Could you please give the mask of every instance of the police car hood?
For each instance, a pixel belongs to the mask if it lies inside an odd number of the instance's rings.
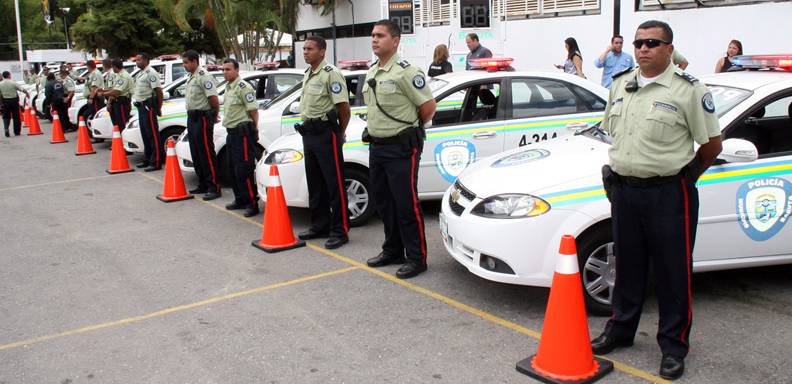
[[[547,192],[583,179],[599,177],[602,166],[608,162],[607,152],[609,145],[600,141],[582,135],[580,136],[567,136],[514,149],[482,159],[470,165],[458,178],[459,182],[476,195],[482,198],[505,193],[522,193],[540,196],[542,192]]]

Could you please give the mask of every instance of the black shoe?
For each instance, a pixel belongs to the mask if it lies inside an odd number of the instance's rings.
[[[336,249],[349,242],[349,240],[347,236],[343,236],[345,237],[334,237],[329,239],[325,242],[324,247],[327,249]]]
[[[99,143],[103,143],[105,140],[101,138],[93,138],[92,141],[93,144]]]
[[[139,168],[146,168],[150,166],[150,163],[146,161],[144,161],[136,164],[136,167]]]
[[[226,210],[237,210],[244,209],[248,206],[246,204],[242,204],[235,201],[235,202],[228,204],[225,207]]]
[[[392,264],[404,264],[406,260],[402,257],[396,257],[387,255],[383,252],[378,255],[378,256],[371,258],[367,260],[367,265],[370,267],[379,267],[386,266]]]
[[[684,359],[670,355],[665,355],[662,357],[661,364],[659,374],[662,378],[669,380],[673,380],[677,379],[683,375],[684,371]]]
[[[5,137],[10,137],[9,131],[5,131]]]
[[[407,263],[399,268],[395,274],[396,277],[400,279],[406,279],[414,277],[423,272],[427,270],[427,265],[420,265],[412,263]]]
[[[621,347],[628,347],[633,345],[633,340],[620,340],[607,335],[604,333],[591,341],[592,350],[594,354],[599,355],[604,355],[609,353],[615,349]]]
[[[248,207],[243,214],[244,217],[252,217],[257,215],[260,211],[257,203],[254,203],[249,206]]]
[[[208,192],[208,188],[202,187],[197,187],[197,188],[190,190],[189,193],[195,195],[200,194],[204,194]]]
[[[329,236],[329,232],[317,232],[311,229],[307,230],[298,234],[298,238],[301,240],[308,240],[320,238],[325,238]]]
[[[204,195],[202,199],[205,201],[210,201],[221,197],[221,193],[219,192],[210,191]]]
[[[161,170],[161,167],[156,167],[152,165],[150,166],[145,168],[144,171],[145,172],[151,172]]]

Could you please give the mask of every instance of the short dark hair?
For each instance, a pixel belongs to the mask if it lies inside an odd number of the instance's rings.
[[[96,68],[96,64],[93,60],[89,60],[86,62],[86,66],[89,68],[95,69]]]
[[[46,77],[47,80],[55,80],[55,74],[53,73],[48,73]]]
[[[139,56],[144,59],[144,60],[149,61],[151,60],[151,56],[148,53],[144,52],[139,52],[138,55]]]
[[[470,33],[466,36],[468,37],[472,40],[479,41],[479,35],[478,37],[477,33]]]
[[[379,26],[385,26],[392,37],[400,37],[401,35],[401,31],[398,25],[394,22],[390,20],[386,19],[384,19],[377,21],[374,25],[374,27]]]
[[[2,77],[5,78],[9,78],[11,77],[11,73],[8,71],[3,71],[2,73]]]
[[[662,21],[656,20],[650,20],[644,22],[639,25],[637,29],[641,29],[660,28],[663,30],[664,38],[667,43],[673,43],[673,32],[670,26],[666,23]]]
[[[618,35],[614,35],[611,39],[611,43],[613,43],[614,40],[618,38],[622,38],[620,39],[624,40],[623,36],[616,34]]]
[[[182,54],[182,58],[186,58],[189,61],[199,61],[199,53],[194,50],[187,50]]]
[[[314,35],[315,36],[311,36],[307,37],[305,41],[314,41],[319,49],[321,50],[325,50],[327,45],[326,41],[323,37]]]
[[[123,69],[123,62],[120,58],[116,58],[112,60],[112,67],[118,69]]]
[[[239,69],[239,65],[238,61],[232,58],[227,58],[223,60],[223,64],[232,63],[234,68],[235,69]]]

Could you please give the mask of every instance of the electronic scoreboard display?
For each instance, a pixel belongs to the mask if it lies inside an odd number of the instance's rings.
[[[413,0],[389,0],[388,5],[389,15],[389,19],[398,25],[401,31],[401,34],[414,34],[414,13]]]
[[[460,20],[461,28],[490,28],[490,17],[489,0],[460,0]]]

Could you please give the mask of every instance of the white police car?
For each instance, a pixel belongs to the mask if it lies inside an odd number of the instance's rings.
[[[299,114],[294,112],[299,110],[299,99],[301,95],[302,81],[270,102],[259,107],[259,119],[258,123],[259,139],[257,157],[259,159],[265,148],[278,138],[285,134],[290,134],[294,132],[294,124],[300,122]],[[214,126],[214,144],[219,163],[218,178],[222,184],[229,185],[231,181],[230,159],[224,150],[227,132],[225,128],[219,123]],[[350,98],[352,114],[360,114],[366,112],[361,91],[366,72],[365,70],[355,70],[351,71],[341,70],[345,77],[350,94]],[[185,132],[181,137],[176,146],[176,151],[182,171],[194,172],[191,154],[187,137]],[[362,61],[350,61],[346,63],[359,63]],[[343,65],[344,61],[338,64]]]
[[[478,276],[498,282],[549,287],[553,275],[559,240],[564,233],[576,236],[586,300],[591,313],[609,313],[614,276],[614,260],[609,203],[605,196],[601,180],[601,168],[608,160],[609,137],[594,126],[576,135],[509,151],[484,159],[469,167],[444,194],[440,216],[440,229],[445,247],[451,256]],[[718,161],[699,179],[700,211],[693,266],[695,272],[777,264],[792,263],[792,226],[787,227],[792,208],[792,72],[782,71],[777,69],[709,75],[699,79],[710,87],[722,130],[723,150]],[[746,68],[756,66],[761,59],[776,64],[785,59],[787,69],[792,70],[792,57],[776,58],[741,57],[738,61]]]
[[[267,102],[298,83],[302,77],[302,72],[298,70],[287,69],[268,72],[253,71],[247,72],[240,72],[240,76],[251,84],[256,90],[256,96],[260,103]],[[185,99],[181,98],[175,100],[163,106],[162,115],[158,118],[159,124],[160,143],[164,148],[168,138],[172,138],[178,142],[180,134],[186,132],[187,118]],[[122,134],[125,150],[134,153],[143,153],[143,143],[138,118],[136,113],[129,121]],[[225,80],[218,85],[218,92],[221,104],[226,85]]]
[[[601,120],[607,98],[607,90],[599,85],[578,77],[561,73],[499,71],[464,71],[439,76],[426,82],[437,102],[437,110],[431,125],[426,131],[427,137],[421,159],[418,190],[422,199],[440,199],[447,188],[466,167],[477,160],[509,149],[566,135]],[[360,141],[366,122],[353,116],[346,132],[346,142],[344,146],[345,174],[351,224],[360,225],[373,214],[374,207],[370,204],[368,174],[368,146]],[[267,150],[267,154],[257,167],[257,181],[262,189],[267,180],[269,164],[278,164],[287,205],[299,207],[308,207],[308,194],[302,157],[303,150],[301,137],[295,133],[276,140]],[[488,59],[484,65],[510,69],[511,59]],[[380,98],[380,103],[385,106],[389,102],[387,98]]]

